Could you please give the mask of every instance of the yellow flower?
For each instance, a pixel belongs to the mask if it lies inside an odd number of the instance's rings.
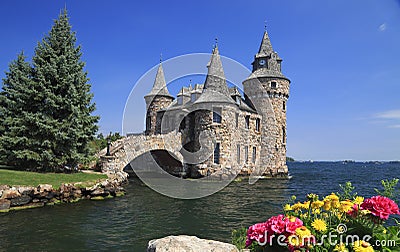
[[[296,211],[300,211],[298,210],[302,209],[302,203],[299,202],[293,205],[292,206],[292,210]]]
[[[311,223],[313,224],[311,224],[314,229],[321,232],[325,232],[327,230],[327,226],[325,221],[321,219],[316,219]]]
[[[288,237],[288,243],[293,246],[296,247],[301,246],[301,240],[298,236],[294,235],[292,235]]]
[[[335,200],[336,201],[331,201],[331,207],[335,209],[338,209],[340,206],[340,202]]]
[[[344,201],[341,201],[340,204],[339,211],[343,212],[347,212],[351,210],[354,204],[350,201],[346,201],[348,200]]]
[[[353,248],[355,252],[373,252],[374,250],[371,245],[367,242],[363,241],[357,241],[353,244]]]
[[[358,205],[359,205],[364,202],[364,197],[358,196],[354,199],[354,201],[353,202]]]
[[[339,201],[339,198],[336,194],[332,193],[331,194],[325,197],[325,199],[327,199],[331,201]]]
[[[318,209],[322,207],[323,205],[324,207],[324,202],[319,200],[316,201],[311,203],[311,207],[314,209]]]
[[[347,252],[349,251],[343,243],[336,245],[334,250],[332,251],[339,252]]]
[[[303,203],[302,206],[303,209],[309,209],[310,205],[310,201],[307,201]]]
[[[305,238],[307,238],[311,237],[311,233],[309,229],[306,228],[308,227],[303,226],[298,228],[295,231],[297,236],[302,240]]]
[[[321,212],[321,210],[319,209],[315,209],[311,212],[314,214],[320,214]]]
[[[286,204],[284,207],[284,211],[291,211],[292,209],[293,208],[289,205],[291,204]]]
[[[324,210],[329,211],[331,208],[331,201],[327,199],[324,199],[323,203],[324,201],[324,207],[323,205]]]

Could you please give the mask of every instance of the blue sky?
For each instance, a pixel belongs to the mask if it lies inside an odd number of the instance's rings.
[[[400,2],[395,0],[331,1],[304,0],[300,1],[136,1],[56,1],[52,0],[30,1],[15,0],[0,2],[0,75],[2,79],[9,63],[23,49],[31,59],[35,45],[50,29],[61,8],[66,4],[73,28],[77,33],[78,43],[82,45],[84,59],[91,81],[98,113],[101,117],[100,126],[102,132],[121,131],[123,110],[130,91],[141,76],[158,63],[160,51],[166,59],[189,53],[211,53],[214,37],[218,37],[220,53],[237,61],[249,68],[261,40],[265,19],[274,48],[283,59],[283,71],[292,81],[290,98],[288,104],[288,155],[301,160],[340,160],[344,159],[367,160],[400,160]],[[145,118],[137,118],[141,123]]]

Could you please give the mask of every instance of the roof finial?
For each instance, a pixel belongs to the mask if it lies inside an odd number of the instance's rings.
[[[162,63],[162,53],[160,53],[160,63]]]
[[[264,23],[264,30],[266,33],[267,29],[267,20],[265,20]]]
[[[219,38],[215,37],[214,49],[218,47],[218,39]]]

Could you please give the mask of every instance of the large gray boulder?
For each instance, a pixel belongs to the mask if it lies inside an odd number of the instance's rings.
[[[162,238],[149,241],[148,245],[147,252],[239,252],[235,245],[212,240],[201,239],[195,236],[180,235],[178,236],[169,236]]]

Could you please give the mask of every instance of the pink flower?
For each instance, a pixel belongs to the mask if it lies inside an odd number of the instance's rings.
[[[285,218],[283,215],[279,215],[277,216],[271,217],[271,218],[267,220],[266,225],[268,232],[269,230],[271,234],[275,233],[277,234],[281,234],[285,231],[286,223]]]
[[[283,215],[277,215],[279,216],[274,216],[270,218],[264,223],[258,223],[253,225],[248,228],[247,234],[246,247],[250,246],[255,240],[260,244],[270,244],[272,237],[276,234],[283,234],[287,237],[295,233],[296,228],[303,226],[303,222],[298,218],[294,217],[288,218]]]
[[[383,220],[387,220],[391,214],[400,214],[399,208],[397,204],[392,200],[386,197],[382,196],[375,196],[369,199],[365,199],[363,203],[359,207],[363,210],[368,210],[370,211],[372,215],[376,216]]]
[[[286,232],[291,233],[289,234],[294,234],[296,229],[302,226],[303,226],[303,221],[302,221],[298,218],[297,218],[293,221],[291,221],[287,219],[289,221],[286,224]]]
[[[250,246],[254,240],[260,243],[264,243],[265,241],[266,229],[267,231],[265,223],[258,223],[249,227],[247,234],[246,247]]]

